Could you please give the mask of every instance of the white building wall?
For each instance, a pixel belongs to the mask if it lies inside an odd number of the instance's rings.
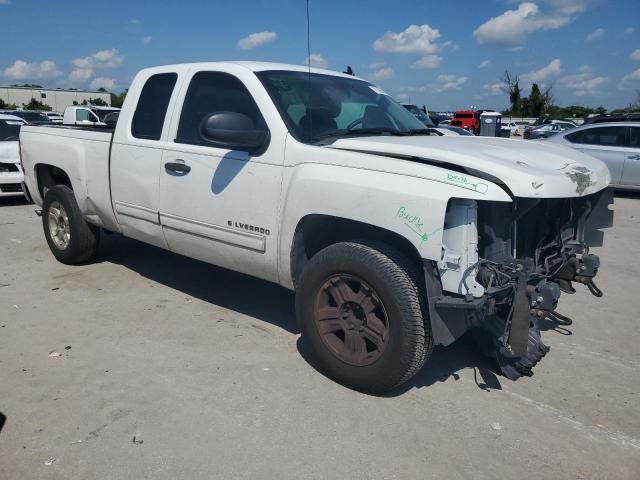
[[[104,92],[82,91],[78,90],[36,89],[21,87],[0,87],[0,97],[6,104],[14,104],[19,108],[28,103],[33,98],[51,107],[53,111],[63,112],[66,107],[73,105],[74,100],[80,105],[85,99],[87,102],[91,99],[99,98],[106,102],[110,107],[111,103],[111,98],[109,93]]]

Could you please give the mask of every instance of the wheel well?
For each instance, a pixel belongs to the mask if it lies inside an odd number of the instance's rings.
[[[305,266],[312,257],[321,250],[333,244],[346,241],[365,241],[381,243],[394,248],[404,255],[411,261],[422,262],[420,254],[411,242],[395,232],[365,223],[343,218],[324,215],[313,214],[302,218],[298,224],[294,236],[294,240],[291,255],[291,266],[293,282],[295,284]]]
[[[44,164],[38,164],[35,169],[39,192],[42,199],[46,192],[46,190],[56,185],[65,185],[72,189],[73,188],[69,177],[65,171],[52,165]]]

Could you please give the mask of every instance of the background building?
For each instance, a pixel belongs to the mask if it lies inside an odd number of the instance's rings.
[[[35,88],[29,87],[0,87],[0,98],[7,104],[14,104],[20,109],[24,104],[28,104],[32,98],[51,107],[53,111],[63,112],[66,107],[74,104],[74,101],[81,104],[85,99],[88,103],[90,99],[100,98],[110,106],[111,102],[110,94],[106,92],[60,89]]]

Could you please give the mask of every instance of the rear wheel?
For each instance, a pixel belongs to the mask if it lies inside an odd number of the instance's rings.
[[[423,304],[422,285],[406,259],[390,249],[355,243],[340,243],[325,248],[312,258],[302,274],[296,294],[296,306],[303,336],[309,345],[313,358],[326,375],[344,385],[357,390],[377,394],[386,392],[404,383],[422,368],[432,349],[431,333]]]
[[[59,185],[48,189],[44,197],[42,220],[46,240],[54,256],[61,262],[67,264],[75,264],[85,262],[95,255],[99,241],[99,228],[89,224],[85,220],[79,208],[72,190],[66,186]]]

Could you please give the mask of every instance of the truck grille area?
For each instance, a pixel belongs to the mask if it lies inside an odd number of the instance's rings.
[[[6,184],[0,184],[0,192],[3,193],[21,193],[23,192],[21,183],[8,183]]]
[[[0,163],[0,173],[10,173],[19,172],[18,166],[16,164],[10,163]]]
[[[601,246],[603,234],[600,229],[613,225],[613,212],[607,208],[612,202],[612,193],[609,189],[580,198],[544,199],[516,198],[512,204],[493,202],[478,202],[479,246],[479,257],[497,263],[509,262],[516,258],[529,259],[533,262],[535,272],[546,275],[552,275],[559,265],[567,260],[566,252],[577,246]]]
[[[505,376],[511,379],[533,375],[532,369],[550,349],[541,340],[540,325],[544,321],[568,326],[572,320],[556,311],[561,292],[574,293],[573,282],[585,285],[591,293],[598,297],[603,295],[593,282],[600,265],[599,258],[589,252],[589,247],[602,245],[603,229],[613,225],[613,212],[609,209],[613,196],[609,189],[585,197],[562,199],[515,198],[512,203],[477,201],[477,262],[465,269],[462,279],[463,286],[481,285],[485,292],[480,298],[467,288],[467,293],[462,295],[439,295],[431,311],[432,323],[440,321],[447,326],[449,338],[456,338],[470,326],[477,328],[493,350],[495,359]],[[437,285],[427,270],[427,280],[431,286]]]

